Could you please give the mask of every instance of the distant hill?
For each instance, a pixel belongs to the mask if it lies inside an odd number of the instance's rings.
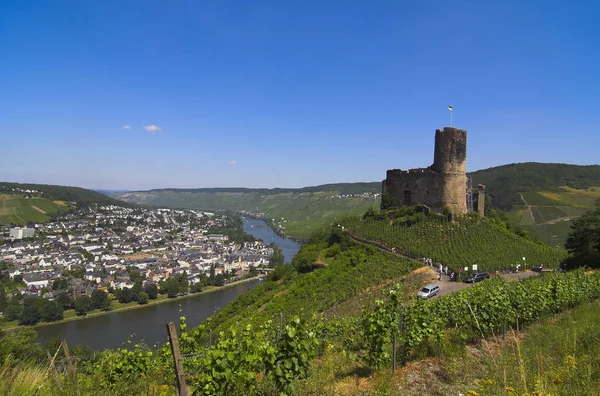
[[[105,205],[130,205],[106,195],[94,191],[76,187],[40,184],[0,182],[0,224],[25,224],[29,222],[46,222],[60,212],[67,211],[74,207],[83,208],[94,204]]]
[[[533,163],[510,164],[478,171],[471,173],[473,185],[484,184],[493,206],[506,211],[513,224],[523,226],[530,234],[553,246],[562,246],[570,230],[571,220],[593,207],[594,201],[600,197],[600,165],[591,165],[587,166],[551,163]]]
[[[505,165],[477,171],[469,174],[473,179],[473,185],[484,184],[492,197],[494,206],[505,211],[510,211],[514,205],[524,204],[519,193],[532,191],[563,192],[565,187],[578,190],[583,190],[593,187],[600,187],[600,165],[590,165],[586,166],[554,163],[540,163],[531,162]]]
[[[301,188],[238,188],[209,188],[187,189],[170,188],[149,190],[146,192],[178,192],[201,193],[251,193],[262,195],[271,195],[293,193],[293,194],[327,192],[333,192],[341,194],[379,193],[381,190],[381,182],[356,182],[354,183],[336,183],[305,187]]]
[[[379,206],[379,198],[371,194],[380,193],[381,183],[348,183],[330,184],[294,189],[281,188],[267,189],[227,188],[177,189],[166,189],[110,194],[114,197],[129,202],[140,204],[202,210],[225,210],[259,212],[264,213],[278,226],[282,227],[287,234],[300,238],[307,238],[315,229],[331,224],[337,220],[349,215],[360,215],[370,208]]]
[[[600,198],[600,165],[587,166],[564,164],[531,162],[499,166],[470,173],[474,185],[485,184],[487,189],[488,203],[507,212],[512,223],[526,228],[532,237],[537,237],[550,245],[562,247],[570,229],[571,220],[592,207],[595,199]],[[381,182],[329,184],[295,189],[282,188],[264,189],[229,188],[167,189],[110,194],[114,197],[132,203],[195,209],[216,210],[221,209],[265,212],[272,219],[276,219],[288,234],[305,239],[316,228],[328,225],[345,216],[361,214],[371,207],[380,205],[372,198],[358,196],[364,193],[381,193]]]

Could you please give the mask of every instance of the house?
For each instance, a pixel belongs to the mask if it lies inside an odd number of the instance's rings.
[[[17,268],[18,269],[13,268],[8,271],[9,277],[10,279],[14,279],[15,276],[22,275],[22,272]]]
[[[100,283],[105,280],[108,276],[108,275],[102,272],[98,271],[95,271],[91,272],[87,272],[84,277],[86,280],[91,281],[96,283]]]
[[[23,281],[28,288],[33,285],[34,286],[44,287],[48,286],[51,276],[50,274],[34,273],[28,273],[23,275]]]

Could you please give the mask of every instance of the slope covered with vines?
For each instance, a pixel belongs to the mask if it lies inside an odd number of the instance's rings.
[[[409,256],[417,258],[431,258],[437,263],[448,265],[453,270],[477,264],[479,270],[486,270],[490,271],[508,269],[519,264],[522,268],[540,264],[555,269],[566,256],[566,251],[534,242],[509,231],[503,223],[498,220],[469,216],[450,222],[446,217],[435,215],[425,215],[421,213],[419,217],[408,222],[405,218],[391,219],[387,217],[367,217],[356,225],[351,230],[355,236],[375,242]]]

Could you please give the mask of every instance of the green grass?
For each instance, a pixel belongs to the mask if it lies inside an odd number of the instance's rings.
[[[502,344],[501,353],[486,351],[479,357],[465,357],[453,359],[450,364],[467,376],[465,383],[472,382],[471,388],[483,394],[508,394],[519,395],[527,393],[539,392],[544,395],[596,395],[600,394],[600,312],[600,301],[594,301],[553,317],[545,319],[533,325],[526,330],[526,337],[522,340],[518,337],[511,337]],[[514,389],[514,392],[506,392],[506,389]]]

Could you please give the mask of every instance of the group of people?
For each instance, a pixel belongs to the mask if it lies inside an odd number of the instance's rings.
[[[441,280],[443,274],[448,275],[449,267],[439,263],[438,268],[438,280],[442,281]],[[434,267],[433,259],[429,258],[423,258],[422,261],[425,264],[431,266],[429,267]],[[453,271],[450,275],[450,281],[455,281],[456,277],[456,275]]]

